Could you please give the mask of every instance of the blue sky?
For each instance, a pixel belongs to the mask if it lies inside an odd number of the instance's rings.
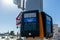
[[[58,24],[60,28],[60,0],[44,0],[44,5],[43,3],[44,10],[45,12],[51,16],[52,16],[53,20],[54,25],[55,24]]]
[[[16,17],[21,10],[22,9],[18,9],[17,5],[14,5],[12,1],[11,0],[11,4],[5,3],[7,2],[3,3],[5,2],[3,1],[7,1],[5,0],[0,0],[0,32],[7,32],[9,29],[9,31],[14,30],[16,32],[17,31],[16,24],[16,19],[15,21]],[[60,0],[44,0],[43,4],[43,8],[45,12],[51,16],[52,16],[53,20],[54,25],[55,24],[58,24],[60,27],[60,17],[59,19],[60,15]]]
[[[1,33],[13,30],[16,32],[17,31],[16,26],[16,17],[20,11],[21,10],[17,8],[17,6],[12,3],[10,4],[4,4],[7,2],[4,3],[5,0],[0,0],[0,32],[3,32]]]

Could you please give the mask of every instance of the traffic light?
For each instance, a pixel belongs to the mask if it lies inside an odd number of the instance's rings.
[[[52,17],[47,14],[44,12],[40,12],[37,10],[33,10],[31,11],[26,11],[22,12],[22,18],[21,22],[22,20],[21,29],[21,36],[24,37],[38,37],[43,38],[44,37],[48,38],[52,36],[53,34],[53,30]]]

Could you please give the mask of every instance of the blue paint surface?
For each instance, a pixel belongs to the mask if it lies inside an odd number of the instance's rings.
[[[36,22],[36,17],[32,18],[24,18],[24,22]]]

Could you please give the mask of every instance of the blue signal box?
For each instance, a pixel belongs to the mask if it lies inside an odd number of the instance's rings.
[[[44,37],[48,38],[53,36],[53,24],[52,17],[44,12],[41,12],[42,16],[43,24],[44,33]]]
[[[44,12],[40,12],[37,10],[32,10],[30,11],[26,11],[22,12],[22,18],[21,22],[22,20],[21,27],[21,36],[24,37],[40,37],[38,36],[43,37],[44,37],[48,38],[53,36],[53,28],[52,17],[47,14]]]
[[[34,10],[32,11],[28,11],[22,12],[22,21],[21,32],[21,36],[24,37],[24,36],[28,37],[32,37],[39,36],[39,21],[38,23],[39,19],[37,18],[39,18],[38,14],[38,10]]]

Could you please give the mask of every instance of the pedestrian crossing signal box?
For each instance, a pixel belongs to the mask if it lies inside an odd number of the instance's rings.
[[[26,11],[22,12],[22,18],[21,22],[22,20],[21,29],[21,36],[24,37],[44,37],[48,38],[49,37],[53,34],[53,29],[52,31],[53,27],[52,24],[52,20],[51,16],[48,15],[44,12],[40,12],[37,10],[33,10],[31,11]]]
[[[52,17],[45,13],[46,12],[41,12],[42,18],[43,29],[42,27],[44,34],[43,32],[44,36],[44,37],[48,38],[53,37],[53,28]]]
[[[22,12],[22,21],[21,32],[21,36],[24,37],[24,36],[28,37],[32,37],[39,36],[39,22],[37,21],[39,21],[38,17],[39,19],[38,12],[39,11],[35,10],[33,11],[28,11]]]

